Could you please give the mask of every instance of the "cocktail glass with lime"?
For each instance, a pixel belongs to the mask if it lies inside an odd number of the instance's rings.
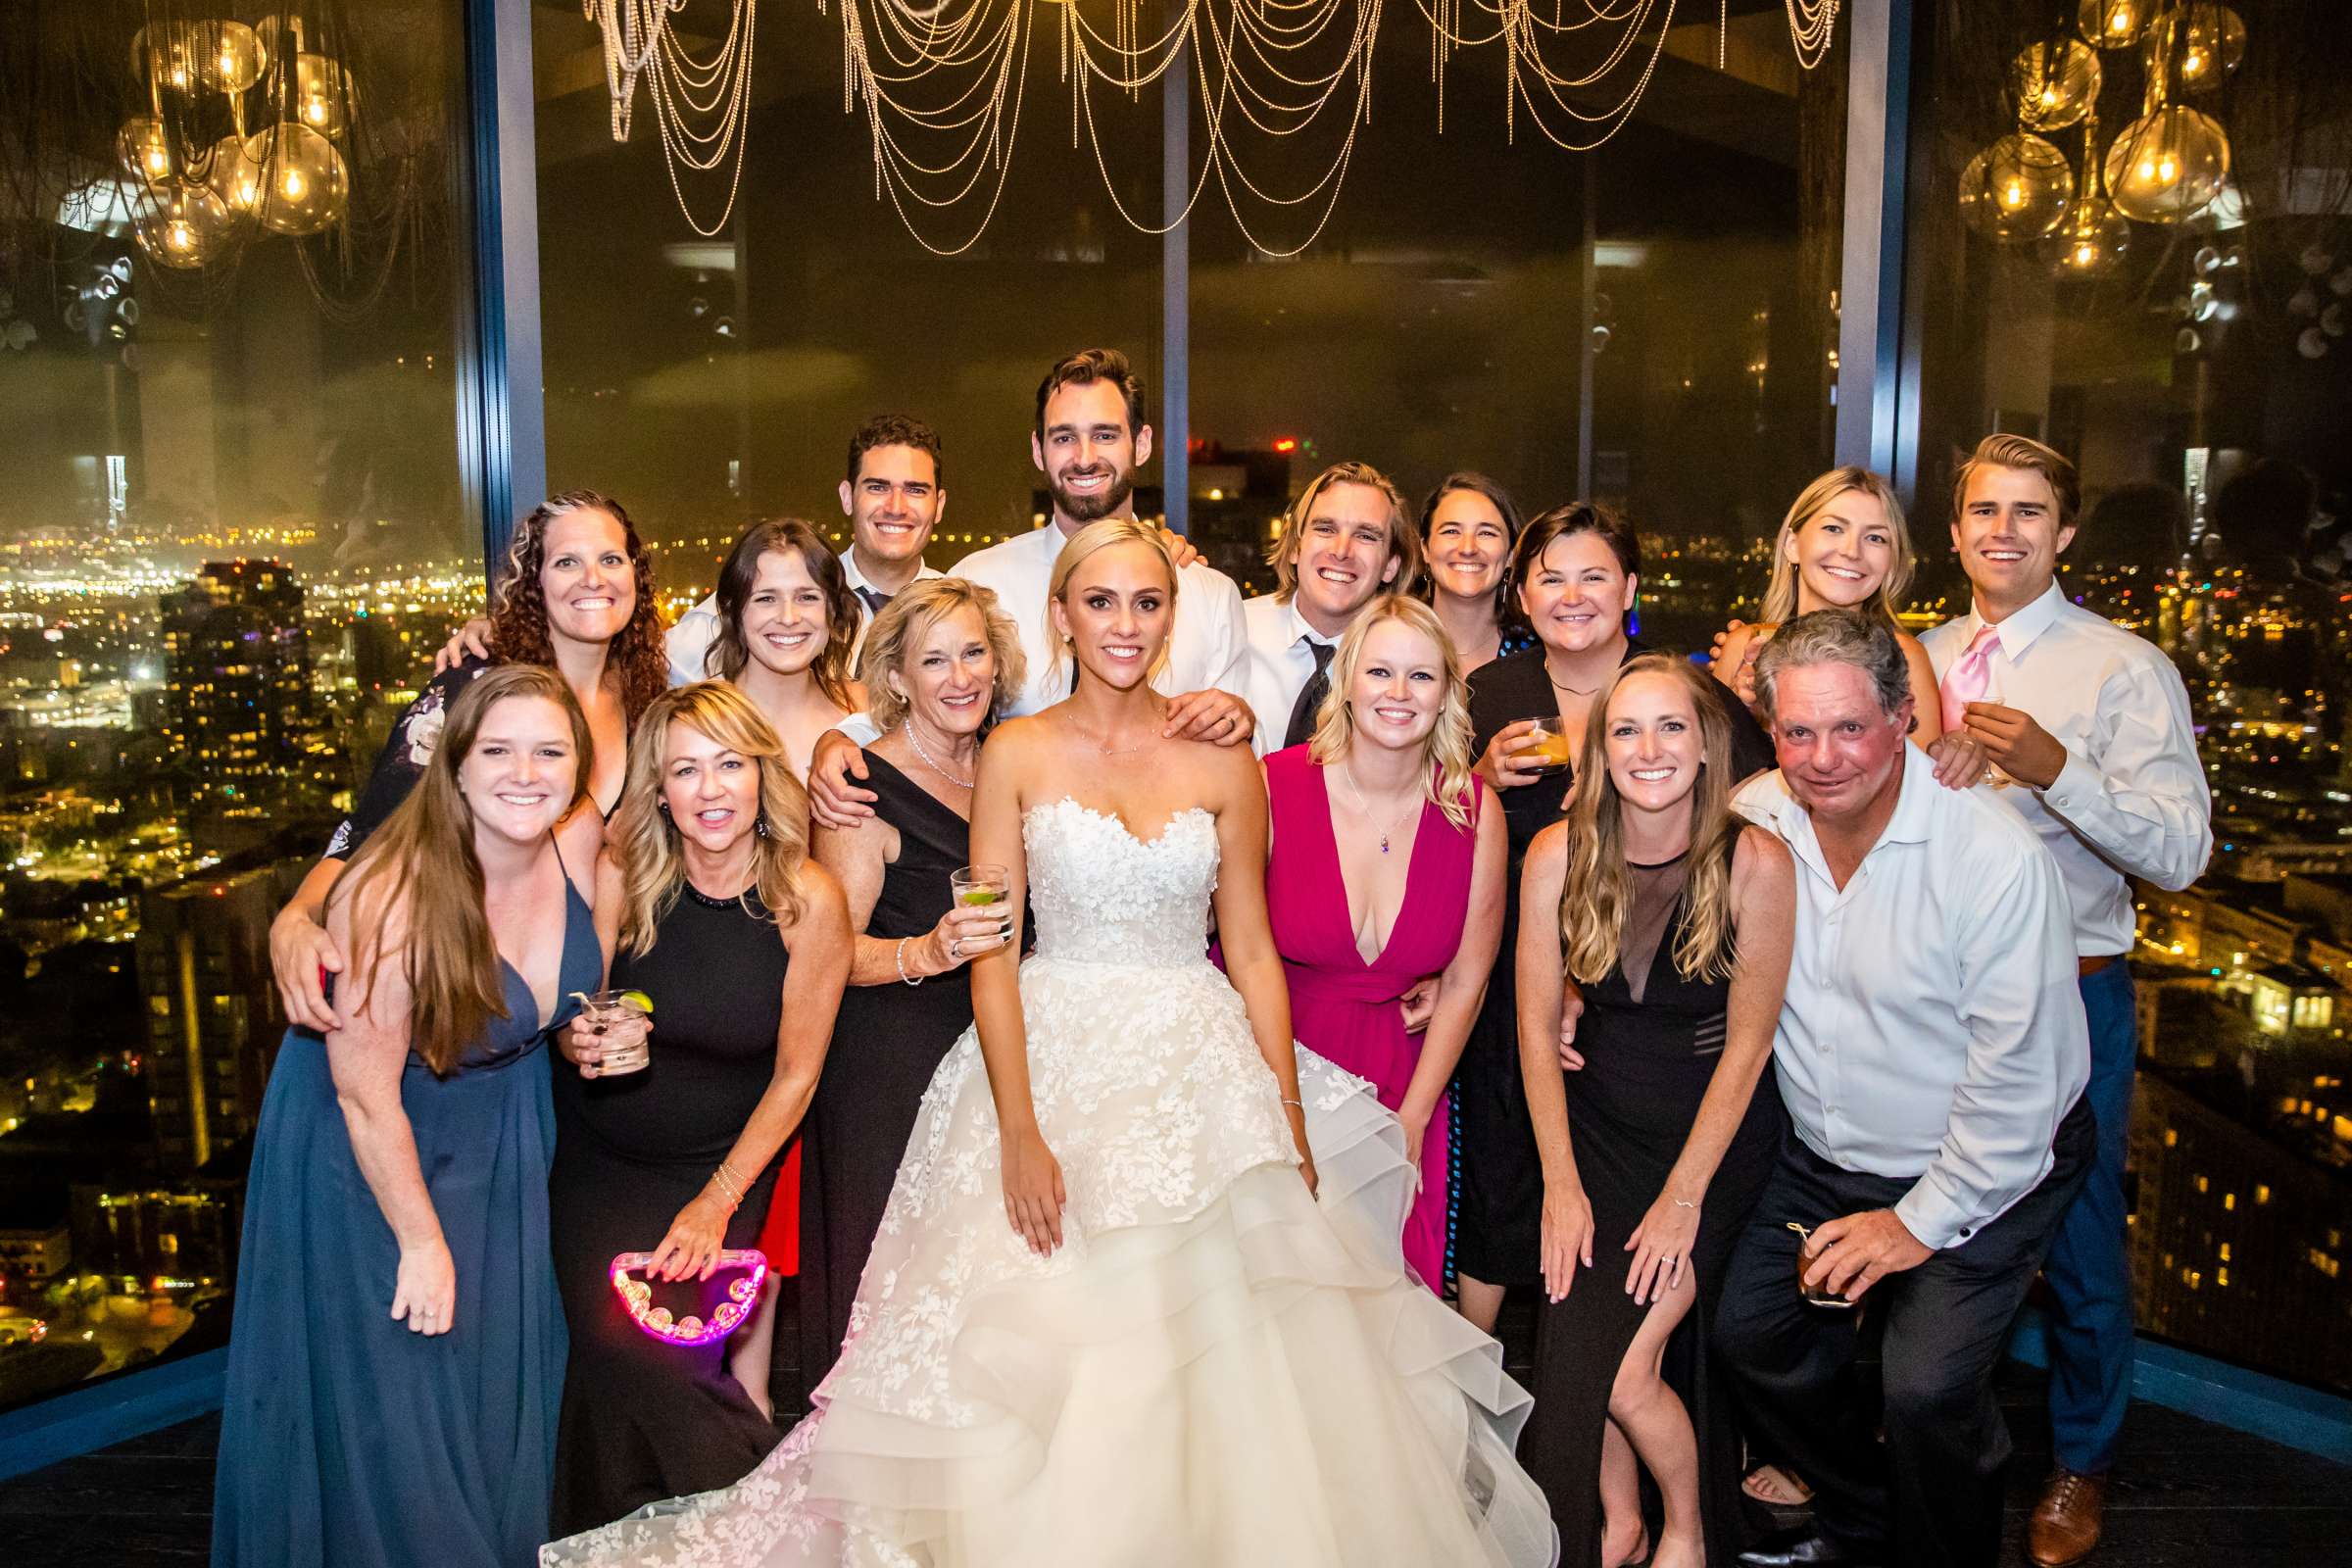
[[[959,868],[951,874],[951,884],[956,904],[964,906],[983,906],[1009,903],[1009,872],[1005,866],[993,864],[975,864]],[[1010,921],[1008,916],[1000,928],[1000,934],[1009,930]]]
[[[652,999],[644,991],[632,989],[609,989],[579,994],[582,1022],[605,1043],[597,1076],[612,1076],[639,1071],[650,1063],[650,1021],[654,1008]]]

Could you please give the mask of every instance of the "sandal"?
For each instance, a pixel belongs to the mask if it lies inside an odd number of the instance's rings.
[[[1777,1464],[1765,1463],[1752,1468],[1742,1480],[1742,1492],[1750,1498],[1768,1507],[1794,1508],[1810,1504],[1814,1490],[1800,1477]]]

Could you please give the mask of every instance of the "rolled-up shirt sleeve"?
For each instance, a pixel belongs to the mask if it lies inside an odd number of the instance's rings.
[[[2119,870],[2174,892],[2187,887],[2203,872],[2212,851],[2210,792],[2196,749],[2188,702],[2180,677],[2168,662],[2151,658],[2133,662],[2110,675],[2097,703],[2103,754],[2095,760],[2071,747],[2058,778],[2040,796],[2042,804]]]
[[[2088,1035],[2079,989],[2071,914],[2063,882],[2054,862],[2040,850],[2014,858],[2005,873],[1988,876],[1981,894],[1952,917],[1959,980],[1958,1012],[1970,1038],[1964,1069],[1952,1092],[1944,1136],[1933,1160],[1893,1210],[1921,1244],[1938,1250],[1961,1245],[2033,1190],[2049,1171],[2056,1129],[2088,1079]]]
[[[707,661],[718,634],[719,622],[714,594],[689,610],[664,634],[669,685],[676,686],[694,683],[713,677]]]

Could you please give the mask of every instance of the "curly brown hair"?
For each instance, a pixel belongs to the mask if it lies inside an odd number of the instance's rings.
[[[612,640],[607,666],[614,672],[631,730],[647,707],[668,688],[664,630],[657,606],[653,564],[633,521],[618,503],[591,489],[574,489],[549,497],[515,528],[492,601],[490,644],[497,657],[505,661],[549,665],[555,662],[540,579],[544,564],[547,526],[558,517],[584,511],[604,512],[621,527],[634,580],[634,605],[628,624]]]

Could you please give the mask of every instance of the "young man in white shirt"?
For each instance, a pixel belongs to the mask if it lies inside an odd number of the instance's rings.
[[[852,524],[852,543],[840,556],[848,581],[862,605],[858,646],[873,615],[899,592],[917,578],[941,574],[923,563],[924,552],[946,505],[940,439],[928,424],[902,415],[882,415],[868,420],[852,435],[839,500]],[[673,685],[708,678],[704,659],[719,628],[715,593],[683,614],[665,638]]]
[[[1382,591],[1408,591],[1419,571],[1419,539],[1397,487],[1369,464],[1344,461],[1318,473],[1293,505],[1267,557],[1279,582],[1275,592],[1249,599],[1242,607],[1249,657],[1248,691],[1256,730],[1253,743],[1260,756],[1303,742],[1312,732],[1316,710],[1329,690],[1328,665],[1341,637],[1358,612]]]
[[[2043,1568],[2064,1568],[2086,1557],[2100,1539],[2105,1486],[2131,1392],[2133,1323],[2123,1179],[2137,1045],[2133,987],[2127,960],[2136,936],[2131,876],[2179,891],[2200,876],[2211,854],[2210,798],[2182,680],[2165,655],[2139,637],[2069,602],[2056,582],[2056,560],[2073,540],[2081,491],[2074,466],[2054,450],[2022,436],[1993,435],[1982,442],[1955,479],[1952,541],[1973,587],[1970,612],[1922,637],[1941,687],[1946,732],[1937,754],[1976,752],[1995,766],[1998,794],[2021,813],[2057,861],[2071,899],[2071,941],[2089,1028],[2091,1066],[2088,1100],[2098,1127],[2097,1159],[2043,1266],[2051,1289],[2049,1399],[2055,1467],[2029,1524],[2029,1555]]]
[[[1114,350],[1089,349],[1066,356],[1050,368],[1038,387],[1031,452],[1053,498],[1051,524],[966,556],[951,574],[991,589],[1019,631],[1027,673],[1022,693],[1002,717],[1033,713],[1067,695],[1069,668],[1048,626],[1047,596],[1053,563],[1069,536],[1103,516],[1133,517],[1134,473],[1152,454],[1152,429],[1146,420],[1144,387],[1125,355]],[[1169,649],[1151,684],[1171,698],[1165,733],[1229,745],[1249,743],[1253,727],[1244,692],[1247,669],[1239,592],[1229,577],[1200,562],[1196,553],[1179,551],[1180,578]],[[858,786],[864,773],[858,746],[872,739],[870,722],[857,714],[819,744],[808,778],[812,815],[822,824],[847,827],[870,812],[871,792]]]
[[[1757,660],[1756,681],[1782,765],[1739,790],[1736,808],[1788,843],[1798,868],[1797,937],[1773,1054],[1779,1084],[1795,1130],[1731,1261],[1713,1336],[1718,1364],[1740,1392],[1748,1430],[1815,1488],[1812,1526],[1764,1541],[1740,1559],[1758,1568],[1869,1564],[1990,1568],[1998,1556],[2008,1438],[1990,1385],[2010,1324],[2092,1158],[2093,1122],[2082,1097],[2090,1066],[2064,883],[2051,856],[2017,814],[1988,795],[1939,786],[1932,760],[1907,742],[1913,708],[1907,664],[1889,625],[1849,612],[1828,610],[1786,623]],[[1854,1372],[1855,1314],[1837,1305],[1868,1298],[1882,1324],[1883,1408],[1864,1398]]]

